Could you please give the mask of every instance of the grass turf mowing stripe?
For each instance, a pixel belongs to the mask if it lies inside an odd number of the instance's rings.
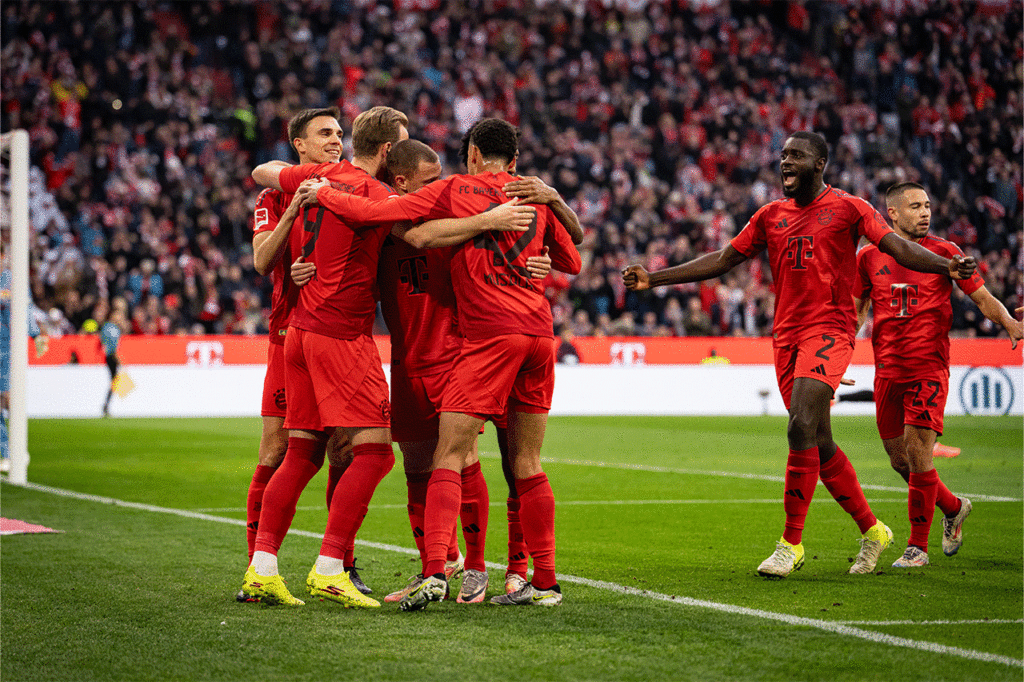
[[[869,625],[878,626],[901,625],[960,625],[983,624],[1020,624],[1024,623],[1024,619],[972,619],[970,620],[939,620],[925,621],[903,620],[854,620],[834,621],[848,625]]]
[[[775,621],[794,626],[812,628],[880,644],[954,656],[966,659],[1024,668],[1024,661],[1007,656],[916,640],[860,629],[839,621],[826,621],[715,602],[659,593],[621,585],[615,583],[562,574],[555,576],[561,582],[576,584],[621,594],[672,603],[725,613]],[[221,517],[193,511],[169,508],[77,492],[39,484],[28,483],[20,487],[48,494],[151,512],[169,514],[194,519],[244,526],[244,520]],[[357,540],[356,543],[366,547],[412,555],[417,555],[417,550],[394,545]],[[321,534],[291,529],[288,534],[321,539]],[[488,569],[505,570],[505,565],[487,562]]]
[[[541,462],[545,463],[614,468],[627,470],[657,473],[672,473],[686,475],[727,477],[751,480],[758,480],[783,483],[785,479],[781,476],[738,472],[691,469],[680,469],[641,464],[617,463],[588,460],[579,460],[545,457],[541,457]],[[1024,498],[995,496],[976,493],[958,493],[973,500],[996,502],[1021,502]],[[861,488],[865,490],[872,490],[886,492],[906,492],[906,487],[900,487],[866,484],[861,483]],[[478,456],[489,458],[500,458],[499,454],[488,452],[480,452]]]

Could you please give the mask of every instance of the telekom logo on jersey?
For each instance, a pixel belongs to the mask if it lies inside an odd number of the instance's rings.
[[[190,341],[186,347],[186,366],[211,367],[224,365],[224,348],[223,343],[216,341]]]
[[[813,256],[813,251],[814,237],[809,235],[788,236],[788,248],[786,252],[786,257],[793,260],[792,270],[807,270],[804,260],[810,260]]]

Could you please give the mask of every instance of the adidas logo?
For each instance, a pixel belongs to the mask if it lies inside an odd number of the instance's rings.
[[[919,517],[914,517],[910,519],[911,523],[914,524],[922,524],[926,522],[926,518],[923,516],[917,516]]]
[[[467,533],[479,533],[480,529],[478,525],[474,523],[472,523],[467,526],[463,526],[463,531]]]
[[[930,421],[932,418],[928,411],[923,411],[918,417],[918,419],[922,420],[926,420]]]
[[[826,375],[826,372],[824,367],[823,364],[819,364],[819,365],[812,369],[811,372],[824,376]]]
[[[891,274],[891,272],[887,265],[886,265],[881,269],[875,273],[877,277],[877,275],[887,275]]]
[[[838,503],[841,503],[847,501],[851,499],[850,497],[843,495],[841,495],[837,498],[835,498]]]
[[[785,493],[786,496],[792,496],[797,498],[801,500],[805,500],[805,497],[799,489],[793,489],[789,490],[786,490]]]
[[[413,533],[414,537],[418,538],[420,537],[424,537],[424,532],[422,528],[418,527],[417,527],[413,529]]]
[[[513,559],[511,560],[518,561],[524,560],[527,558],[525,553],[521,552],[510,558]]]

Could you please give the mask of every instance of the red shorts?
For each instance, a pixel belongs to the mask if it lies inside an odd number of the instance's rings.
[[[444,394],[441,411],[469,414],[486,419],[490,417],[504,417],[509,406],[524,412],[547,413],[550,409],[554,385],[555,343],[553,338],[510,334],[475,341],[465,340],[453,368],[450,380]]]
[[[827,384],[835,391],[849,364],[853,353],[853,343],[846,337],[826,334],[811,337],[796,344],[774,348],[775,365],[779,388],[787,410],[790,408],[791,397],[795,378],[805,377],[817,379]]]
[[[944,411],[948,393],[949,371],[936,371],[932,373],[915,375],[912,379],[875,377],[874,390],[874,397],[876,405],[876,422],[881,439],[886,440],[903,436],[906,425],[929,429],[942,436]]]
[[[349,340],[338,339],[290,327],[285,344],[287,408],[285,428],[318,431],[330,427],[353,427],[388,428],[390,424],[390,406],[387,383],[376,346],[371,336],[365,335]]]
[[[269,343],[268,358],[262,397],[261,416],[266,417],[275,417],[284,418],[286,413],[285,374],[284,344]]]
[[[392,364],[391,379],[392,410],[391,419],[392,439],[401,443],[429,441],[438,438],[440,407],[445,388],[451,373],[446,371],[426,376],[410,377]]]

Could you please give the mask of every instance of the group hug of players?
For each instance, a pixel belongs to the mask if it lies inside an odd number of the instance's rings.
[[[248,492],[247,523],[250,561],[238,600],[301,606],[278,572],[277,555],[303,489],[328,459],[327,522],[321,550],[306,580],[309,594],[351,607],[379,608],[354,565],[353,542],[376,487],[393,466],[392,438],[403,453],[411,530],[421,557],[421,572],[384,598],[411,612],[448,597],[450,581],[461,576],[458,603],[484,602],[489,582],[483,555],[490,503],[475,444],[487,420],[496,427],[506,481],[509,547],[504,589],[489,602],[506,605],[558,605],[563,597],[555,575],[554,494],[539,461],[553,391],[555,349],[551,313],[540,282],[552,268],[574,275],[581,270],[579,220],[558,193],[538,179],[516,176],[519,131],[501,119],[481,119],[464,136],[461,156],[468,172],[440,180],[441,160],[428,146],[408,138],[407,117],[390,107],[373,107],[352,122],[353,161],[344,160],[337,109],[304,109],[289,122],[289,136],[301,163],[267,162],[252,172],[264,189],[256,203],[253,242],[256,268],[274,283],[259,460]],[[780,169],[785,198],[762,207],[728,247],[685,264],[650,274],[638,265],[623,270],[625,286],[638,290],[716,277],[767,248],[776,290],[774,341],[779,386],[790,413],[784,534],[758,573],[781,578],[803,565],[803,522],[819,477],[864,534],[852,573],[871,573],[893,533],[872,514],[849,461],[831,437],[830,401],[851,358],[856,327],[873,305],[879,430],[894,467],[908,482],[912,535],[898,566],[927,565],[927,538],[936,505],[944,512],[943,551],[955,555],[972,503],[944,488],[931,463],[931,446],[940,431],[948,381],[949,292],[954,281],[1017,341],[1022,327],[985,289],[972,262],[950,243],[928,236],[928,197],[920,185],[896,185],[885,198],[895,233],[869,204],[822,183],[829,148],[818,134],[796,132],[785,142]],[[378,300],[392,338],[391,394],[371,332]],[[466,556],[459,550],[457,528],[463,528]],[[856,253],[861,235],[874,244]]]

